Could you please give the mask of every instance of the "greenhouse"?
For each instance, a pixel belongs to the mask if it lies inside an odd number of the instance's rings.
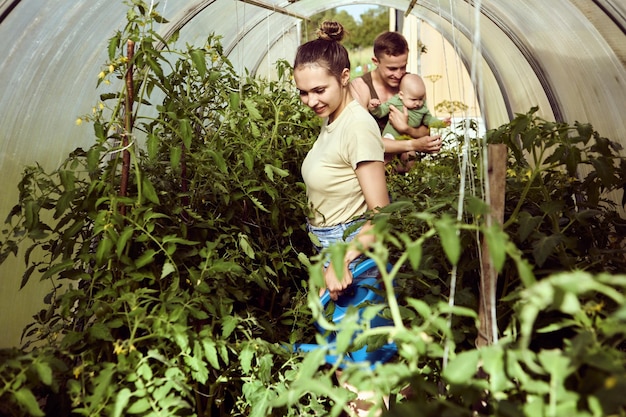
[[[0,168],[6,184],[1,202],[0,303],[0,416],[130,415],[239,416],[626,416],[626,153],[626,3],[622,0],[344,0],[91,0],[0,0],[1,95]],[[385,167],[390,205],[369,213],[377,243],[361,251],[378,273],[378,279],[359,287],[371,297],[359,303],[318,302],[324,287],[323,258],[312,249],[301,165],[322,126],[296,88],[293,64],[299,46],[311,40],[321,13],[367,9],[409,42],[407,72],[422,75],[431,112],[453,123],[439,132],[444,145],[439,153],[418,153],[406,173]],[[350,48],[352,78],[373,70],[371,48]],[[331,257],[348,250],[340,245],[321,252]],[[370,354],[391,347],[383,361]],[[357,408],[365,392],[367,408]]]

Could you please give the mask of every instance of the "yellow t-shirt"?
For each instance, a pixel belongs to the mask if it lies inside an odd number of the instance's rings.
[[[319,136],[303,161],[301,172],[305,183],[309,207],[311,211],[309,220],[312,225],[324,227],[345,223],[367,212],[367,205],[355,172],[358,163],[368,161],[384,161],[384,147],[379,128],[373,117],[356,101],[351,101],[331,125],[326,119]]]

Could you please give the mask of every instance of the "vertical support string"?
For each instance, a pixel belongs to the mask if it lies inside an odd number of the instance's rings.
[[[469,133],[469,126],[465,125],[464,129],[463,142],[459,156],[460,176],[459,197],[457,207],[457,222],[461,222],[464,216],[463,212],[466,190],[475,195],[475,176],[471,159],[471,139]],[[482,59],[480,21],[481,15],[481,0],[475,0],[474,5],[474,26],[472,44],[472,54],[470,76],[472,84],[475,88],[477,98],[479,105],[483,102],[484,95],[481,64]],[[488,175],[489,165],[485,138],[477,134],[481,153],[481,165],[480,163],[482,192],[488,206],[490,205]],[[455,305],[455,301],[457,282],[457,266],[454,265],[451,272],[450,281],[450,292],[448,304],[451,308]],[[456,24],[452,0],[449,0],[449,7],[452,30],[452,42],[457,57],[459,55],[458,42],[456,34]],[[488,292],[491,301],[486,305],[490,306],[489,313],[493,327],[497,328],[495,320],[495,289],[490,288]],[[446,367],[449,359],[452,341],[448,339],[445,344],[443,358],[443,367]],[[449,91],[450,89],[450,82],[448,74],[448,64],[444,46],[444,55]],[[448,318],[448,326],[452,327],[452,313]],[[497,340],[497,331],[492,330],[495,339]],[[482,259],[481,247],[478,247],[479,255]],[[481,289],[483,286],[483,276],[481,272]],[[479,111],[480,117],[483,118],[482,111]],[[439,10],[441,15],[441,7],[439,3]],[[493,285],[494,280],[488,280]],[[468,115],[464,112],[464,118]],[[477,237],[481,233],[477,231]]]

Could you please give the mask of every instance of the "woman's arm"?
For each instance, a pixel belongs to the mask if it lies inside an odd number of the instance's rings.
[[[384,162],[380,161],[366,161],[357,164],[356,174],[367,204],[369,210],[374,211],[389,204],[389,198],[386,181],[385,173]],[[348,267],[351,262],[363,253],[361,248],[368,248],[375,242],[375,236],[369,232],[373,226],[368,220],[363,226],[350,245],[344,257],[344,265],[343,280],[339,280],[335,271],[331,263],[325,273],[325,280],[326,286],[330,293],[331,299],[336,300],[340,293],[344,290],[352,283],[353,277]]]

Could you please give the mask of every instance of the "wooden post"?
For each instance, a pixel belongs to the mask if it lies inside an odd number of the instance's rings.
[[[133,40],[128,40],[127,43],[128,66],[125,79],[126,83],[125,106],[124,104],[125,118],[125,128],[122,137],[122,165],[120,185],[120,196],[125,197],[127,193],[131,162],[130,153],[128,150],[129,139],[133,126],[133,109],[134,95],[133,72],[133,63],[135,44]],[[120,214],[126,215],[126,204],[120,205]]]
[[[476,346],[479,347],[491,344],[497,340],[496,301],[497,273],[493,267],[487,244],[483,237],[481,245],[482,249],[481,258],[481,279],[479,291],[479,305],[478,314],[480,323],[478,336],[476,340]],[[504,218],[504,211],[506,180],[507,156],[507,148],[505,144],[489,144],[488,149],[488,172],[490,213],[487,221],[487,225],[498,223],[502,226]]]

